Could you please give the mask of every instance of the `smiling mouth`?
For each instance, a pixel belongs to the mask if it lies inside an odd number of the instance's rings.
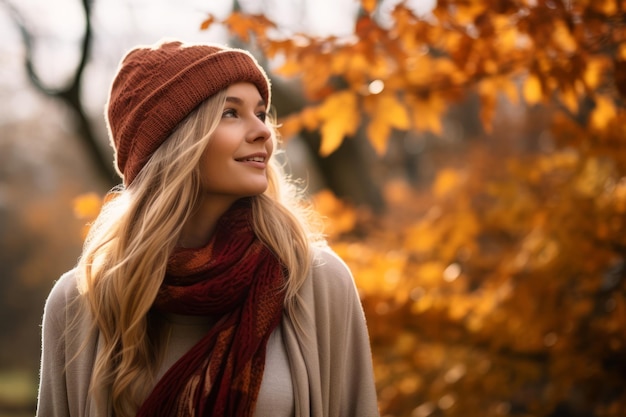
[[[266,158],[264,157],[259,156],[255,156],[253,157],[237,159],[236,160],[236,161],[243,162],[265,162]]]

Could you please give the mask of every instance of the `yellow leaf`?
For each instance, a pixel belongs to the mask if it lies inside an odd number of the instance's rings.
[[[448,314],[451,319],[456,321],[465,318],[470,312],[472,306],[470,301],[466,298],[462,297],[455,297],[452,302],[448,305]]]
[[[333,74],[329,71],[330,59],[329,54],[322,54],[312,55],[298,57],[300,63],[303,69],[301,80],[301,84],[307,97],[313,101],[317,101],[324,98],[332,92],[330,85],[331,83],[329,79]]]
[[[266,33],[275,28],[275,24],[263,15],[252,15],[239,12],[232,12],[223,22],[228,27],[229,31],[239,37],[245,43],[249,42],[251,38],[251,34],[260,39],[266,39]]]
[[[404,395],[415,395],[418,391],[418,390],[422,388],[422,379],[417,375],[413,374],[413,375],[406,376],[400,380],[397,384],[399,391]]]
[[[376,117],[367,125],[367,135],[377,154],[382,155],[386,150],[391,130],[390,124],[382,117]]]
[[[473,23],[477,17],[485,11],[487,4],[480,2],[469,2],[468,5],[457,4],[455,16],[458,23],[462,25]]]
[[[281,120],[279,129],[282,139],[288,139],[294,136],[300,132],[302,128],[302,122],[298,114],[293,116],[289,116]]]
[[[349,82],[354,85],[363,83],[366,74],[371,74],[372,69],[376,67],[370,59],[363,53],[354,50],[349,57],[349,63],[345,71],[344,75]],[[375,78],[380,78],[380,72],[376,72]]]
[[[215,21],[215,20],[214,16],[210,15],[209,16],[209,17],[202,22],[200,28],[200,30],[207,30]]]
[[[297,114],[290,115],[281,120],[280,121],[280,133],[283,138],[288,138],[299,133],[302,129],[306,129],[310,131],[317,129],[320,123],[320,120],[318,116],[318,108],[312,107],[306,107]]]
[[[381,112],[385,114],[385,118],[389,123],[392,126],[399,129],[408,129],[410,124],[406,109],[398,100],[395,94],[389,94],[380,95],[379,108]]]
[[[591,90],[595,90],[600,84],[604,77],[604,74],[607,68],[608,61],[606,59],[598,57],[593,57],[595,58],[590,58],[587,62],[583,76],[584,84]]]
[[[534,74],[530,74],[526,79],[523,86],[523,96],[527,104],[531,106],[541,101],[542,97],[542,89],[540,81],[538,77]]]
[[[596,11],[602,13],[607,16],[614,16],[617,12],[617,7],[618,2],[614,0],[595,0],[590,2],[590,7]]]
[[[322,139],[319,151],[321,156],[327,156],[333,153],[341,144],[346,134],[345,123],[339,118],[332,118],[322,123],[321,131]]]
[[[365,11],[366,12],[370,14],[374,11],[378,2],[377,0],[361,0],[361,5]]]
[[[442,131],[441,117],[446,108],[446,102],[440,95],[432,94],[426,99],[422,99],[411,96],[407,97],[407,105],[411,111],[413,124],[416,129],[422,131],[430,131],[436,134],[440,135]]]
[[[479,222],[475,214],[467,208],[462,208],[455,214],[455,222],[456,226],[452,228],[444,243],[440,249],[443,257],[452,257],[463,247],[472,247],[476,241],[476,236],[480,230]]]
[[[88,193],[80,195],[73,200],[73,204],[74,214],[77,218],[81,219],[85,219],[92,220],[96,218],[100,211],[102,204],[102,198],[95,193]]]
[[[309,130],[313,130],[317,128],[320,122],[320,118],[318,116],[318,109],[316,108],[307,107],[301,111],[300,115],[300,119],[303,127]]]
[[[435,196],[441,197],[456,189],[460,185],[462,181],[461,175],[456,171],[452,169],[441,169],[438,173],[433,186],[433,191]]]
[[[446,58],[439,58],[434,60],[433,73],[438,76],[448,76],[453,83],[457,85],[466,81],[467,79],[467,74],[456,65],[453,60]]]
[[[83,226],[81,233],[82,238],[85,239],[90,229],[90,222],[96,218],[100,212],[102,205],[112,198],[105,196],[104,201],[98,194],[91,192],[93,193],[88,193],[77,196],[73,201],[73,209],[75,218],[87,220],[88,223]]]
[[[435,261],[432,261],[421,264],[418,268],[417,273],[418,281],[422,286],[429,287],[435,287],[441,284],[443,273],[445,266],[441,262]]]
[[[230,31],[241,39],[244,43],[249,41],[249,32],[251,28],[248,21],[247,16],[237,12],[230,14],[224,22],[228,25]]]
[[[353,230],[357,220],[355,210],[339,199],[329,190],[324,189],[313,196],[313,203],[317,211],[324,216],[325,220],[324,225],[325,232],[332,236],[336,236],[340,234]]]
[[[406,109],[398,100],[395,94],[386,92],[379,95],[369,96],[366,103],[370,104],[366,109],[371,118],[372,118],[367,128],[368,137],[374,148],[378,154],[383,154],[386,149],[390,134],[391,128],[395,128],[405,130],[410,127],[408,114]]]
[[[444,231],[438,224],[429,219],[421,222],[416,225],[411,226],[408,231],[405,243],[405,247],[410,249],[412,252],[421,253],[425,253],[433,250],[438,247],[442,240]]]
[[[577,47],[576,41],[572,35],[570,31],[566,25],[562,20],[555,20],[553,24],[552,35],[554,41],[563,51],[568,52],[572,52],[576,51]]]
[[[599,158],[590,158],[585,161],[584,166],[576,179],[574,186],[576,190],[583,195],[590,197],[596,196],[600,194],[605,186],[613,175],[613,167],[609,164]]]
[[[499,21],[504,21],[497,25],[498,27],[498,36],[497,40],[499,49],[503,51],[515,51],[518,47],[519,40],[521,35],[516,26],[510,24],[510,21],[508,17],[502,17],[499,19],[495,19],[495,23]]]
[[[430,309],[433,305],[433,298],[430,294],[426,294],[414,302],[411,307],[411,312],[414,314],[419,314],[424,312]]]
[[[341,144],[344,138],[355,133],[360,121],[360,115],[357,106],[357,100],[354,92],[346,90],[334,94],[328,97],[318,109],[317,114],[321,120],[321,128],[322,142],[320,148],[320,154],[325,157],[335,151]]]
[[[350,67],[350,61],[352,57],[352,50],[345,48],[341,48],[332,54],[332,56],[329,62],[330,64],[330,72],[340,74],[344,72],[347,72]]]
[[[596,100],[596,105],[590,116],[590,122],[591,126],[599,130],[605,129],[612,120],[617,116],[617,112],[614,104],[612,100],[604,96],[597,96],[595,102]]]
[[[563,104],[570,112],[574,113],[578,113],[578,98],[575,92],[571,89],[565,89],[558,92],[560,99]]]
[[[302,65],[297,61],[293,59],[287,59],[281,66],[274,70],[276,74],[285,76],[286,77],[291,77],[300,74],[303,70]]]

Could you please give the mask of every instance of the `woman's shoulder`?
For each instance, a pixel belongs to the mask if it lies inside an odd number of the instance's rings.
[[[355,289],[355,284],[352,273],[346,263],[327,245],[322,247],[317,247],[313,249],[311,272],[312,285],[316,290],[324,289],[337,296],[346,295],[346,293],[354,293]]]
[[[77,286],[76,269],[72,269],[63,274],[54,284],[47,298],[45,309],[47,314],[59,314],[65,311],[68,306],[71,306],[78,296],[79,292]]]
[[[322,270],[334,272],[342,274],[350,273],[348,266],[330,246],[326,245],[312,247],[312,256],[313,262],[312,266],[314,270]]]
[[[52,289],[50,293],[50,297],[61,298],[74,298],[78,294],[77,279],[77,273],[76,268],[74,268],[62,274],[59,279],[55,282]]]

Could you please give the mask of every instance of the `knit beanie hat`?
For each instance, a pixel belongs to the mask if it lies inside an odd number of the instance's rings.
[[[165,41],[146,47],[138,47],[130,51],[122,60],[112,85],[107,106],[107,125],[115,155],[116,168],[126,186],[130,185],[154,152],[170,135],[184,118],[205,100],[234,83],[248,81],[255,85],[266,104],[270,105],[270,83],[266,74],[251,54],[244,50],[214,45],[186,44],[176,41]]]

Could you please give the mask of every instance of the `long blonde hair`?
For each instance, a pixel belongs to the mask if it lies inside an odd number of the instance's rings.
[[[104,205],[100,214],[90,229],[78,266],[79,289],[104,343],[98,351],[92,376],[92,393],[109,391],[114,414],[119,417],[133,416],[155,381],[159,360],[157,332],[148,314],[164,277],[169,256],[176,244],[182,228],[197,203],[200,189],[199,161],[212,133],[220,121],[226,94],[222,91],[208,99],[188,116],[154,154],[128,188],[115,191],[117,196]],[[256,234],[284,264],[288,270],[285,307],[288,314],[295,307],[297,291],[306,277],[311,263],[310,243],[324,241],[315,230],[316,222],[310,222],[313,211],[308,209],[300,193],[284,174],[278,161],[274,156],[268,169],[268,189],[261,195],[253,197],[253,221]],[[272,128],[272,141],[277,141],[276,128],[269,118],[268,123]]]

